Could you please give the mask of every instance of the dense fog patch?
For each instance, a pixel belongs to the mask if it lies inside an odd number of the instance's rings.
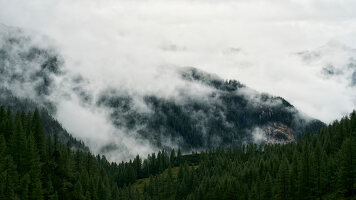
[[[0,25],[0,65],[2,86],[9,88],[15,93],[42,103],[60,118],[70,118],[75,107],[96,113],[105,118],[101,122],[111,128],[103,128],[114,135],[115,130],[143,141],[155,141],[154,146],[176,147],[181,145],[190,150],[192,145],[214,147],[228,141],[251,140],[251,127],[242,132],[234,131],[232,122],[245,117],[240,123],[250,126],[252,117],[264,123],[272,117],[281,118],[293,127],[302,127],[312,120],[300,117],[296,110],[301,110],[311,117],[329,122],[351,111],[356,105],[355,41],[353,36],[356,32],[355,13],[356,3],[345,0],[338,3],[329,1],[320,6],[319,0],[305,1],[217,1],[115,1],[81,0],[73,2],[68,0],[48,2],[41,0],[34,3],[18,0],[10,1],[0,0],[0,22],[8,25]],[[66,120],[63,125],[80,138],[93,137]],[[115,139],[104,148],[104,141],[95,151],[131,153],[117,148]],[[192,121],[188,127],[179,127],[172,125],[178,112],[183,119]],[[63,109],[64,101],[73,104],[72,109]],[[196,144],[186,142],[196,137],[202,139]],[[166,127],[183,130],[178,133]],[[245,113],[243,109],[253,109],[251,113]],[[156,134],[148,134],[147,127]],[[206,128],[211,124],[219,124],[215,127]],[[158,121],[166,124],[159,128]],[[273,95],[261,94],[261,90]],[[223,134],[228,132],[232,134],[227,137]],[[77,119],[85,121],[85,116]]]

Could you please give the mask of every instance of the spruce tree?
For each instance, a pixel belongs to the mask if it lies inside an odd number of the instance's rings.
[[[18,174],[16,169],[16,165],[15,165],[11,156],[6,156],[5,159],[5,171],[2,172],[0,176],[2,177],[1,182],[3,193],[3,194],[5,197],[5,199],[11,200],[16,199],[16,194],[18,183]]]
[[[6,141],[8,142],[14,131],[14,127],[13,116],[11,111],[10,108],[8,108],[6,114],[6,120],[4,128],[4,136]]]
[[[30,190],[29,189],[30,196],[29,194],[30,199],[36,200],[43,199],[43,193],[41,179],[41,168],[40,159],[37,148],[36,149],[35,140],[31,133],[28,138],[27,156],[27,160],[28,162],[30,179],[31,181],[29,186]]]
[[[290,168],[289,173],[289,186],[290,198],[293,200],[297,200],[298,198],[298,182],[299,184],[298,175],[298,151],[296,150],[295,149],[294,153]]]
[[[30,176],[27,174],[26,174],[20,178],[20,183],[19,194],[19,198],[22,200],[22,199],[25,200],[29,199],[29,187],[30,183],[31,179],[30,181]]]
[[[355,152],[351,151],[353,150],[352,146],[353,146],[351,138],[347,138],[343,143],[343,144],[341,148],[341,165],[339,169],[339,180],[340,190],[344,195],[345,197],[349,197],[355,195],[355,177],[355,173],[354,175],[356,164],[353,162],[355,162],[354,157]]]
[[[4,169],[5,161],[4,157],[5,158],[7,154],[6,149],[6,142],[4,136],[0,134],[0,171],[1,173]]]
[[[82,186],[80,182],[80,180],[78,180],[74,186],[73,195],[73,199],[78,200],[85,200],[85,196],[83,195],[83,191]]]
[[[174,187],[174,183],[172,171],[171,166],[169,166],[165,180],[165,198],[167,198],[173,193]]]
[[[265,178],[264,184],[263,197],[262,199],[265,200],[271,200],[273,198],[272,183],[271,177],[269,173],[268,172]]]
[[[181,163],[182,161],[182,155],[181,150],[179,147],[177,154],[177,159],[176,157],[177,161],[177,165],[183,164]]]
[[[287,200],[290,198],[289,191],[289,175],[288,162],[286,158],[284,158],[280,165],[277,177],[276,186],[276,199],[279,200]]]
[[[36,109],[33,115],[32,122],[32,126],[35,142],[37,148],[40,156],[41,160],[43,160],[45,155],[45,139],[44,130],[39,112],[37,109]]]
[[[175,162],[175,155],[176,157],[175,152],[175,151],[176,150],[172,149],[170,155],[170,162],[171,166],[175,166],[174,160]]]
[[[311,190],[310,185],[311,187],[310,180],[310,153],[308,144],[305,144],[303,148],[302,156],[301,157],[299,167],[300,165],[299,171],[299,175],[298,173],[299,179],[298,187],[299,189],[299,194],[298,194],[300,199],[310,199],[311,197]]]

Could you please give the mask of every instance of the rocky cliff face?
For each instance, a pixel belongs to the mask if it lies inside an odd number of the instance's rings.
[[[276,143],[284,144],[290,142],[294,142],[296,139],[295,134],[294,134],[292,129],[287,126],[283,124],[277,123],[273,123],[269,125],[264,129],[266,134],[267,138],[266,142],[269,143],[275,144]]]

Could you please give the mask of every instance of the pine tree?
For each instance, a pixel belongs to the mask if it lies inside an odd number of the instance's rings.
[[[284,158],[280,165],[278,173],[278,175],[276,183],[276,199],[279,200],[287,200],[290,198],[289,193],[289,175],[288,162],[286,158]]]
[[[112,187],[111,199],[114,200],[119,200],[119,192],[118,188],[116,184],[115,183]],[[145,185],[146,187],[146,184]]]
[[[98,199],[103,200],[108,200],[108,199],[110,195],[109,196],[108,191],[103,182],[100,180],[98,184]]]
[[[30,199],[36,200],[43,199],[43,193],[41,179],[41,167],[39,155],[37,151],[38,151],[35,144],[35,140],[31,133],[28,138],[27,157],[30,179],[31,181],[29,187],[29,194]]]
[[[328,157],[325,150],[323,149],[322,148],[320,158],[321,162],[320,169],[319,179],[320,185],[320,190],[318,195],[321,200],[323,194],[328,191],[330,191],[328,187],[329,180],[328,178],[330,175],[330,173],[328,173],[328,160],[331,158],[328,158]]]
[[[316,147],[313,152],[311,158],[311,178],[313,191],[315,195],[316,198],[317,196],[320,200],[322,193],[322,185],[324,180],[323,174],[327,173],[324,171],[323,162],[322,158],[325,158],[322,151],[320,141],[317,141],[316,146]]]
[[[78,172],[81,172],[82,164],[82,160],[81,153],[78,149],[75,153],[74,164],[74,170]]]
[[[4,134],[5,140],[8,142],[9,141],[11,136],[12,136],[14,129],[13,116],[11,111],[10,108],[8,108],[6,114],[6,120],[4,130]]]
[[[0,135],[0,171],[1,173],[4,169],[5,161],[4,157],[5,158],[7,153],[6,150],[6,143],[5,139],[3,135]]]
[[[6,112],[4,106],[0,106],[0,123],[6,120]],[[4,131],[2,130],[0,130],[0,131]]]
[[[354,183],[355,177],[354,171],[355,173],[355,166],[356,166],[353,154],[355,154],[356,153],[351,150],[353,150],[352,146],[356,143],[352,144],[352,140],[351,138],[347,138],[343,143],[342,147],[341,148],[341,165],[339,169],[339,179],[340,189],[346,198],[347,197],[353,196],[355,193],[355,187]]]
[[[82,186],[79,180],[78,180],[74,186],[73,195],[73,199],[78,200],[85,200],[85,196],[83,195],[83,191]]]
[[[173,193],[174,187],[173,176],[171,166],[169,166],[165,180],[165,192],[164,197],[167,198]]]
[[[16,198],[16,194],[15,193],[17,189],[18,181],[18,176],[16,168],[16,165],[15,165],[11,156],[7,156],[6,158],[5,156],[5,171],[2,172],[0,176],[2,177],[1,182],[3,193],[3,194],[5,197],[5,199],[12,200]]]
[[[39,111],[36,109],[33,115],[32,121],[33,131],[35,141],[38,152],[40,155],[41,160],[43,160],[45,155],[45,141],[44,130],[40,116]]]
[[[20,119],[17,119],[15,123],[15,129],[13,133],[10,138],[9,147],[9,153],[12,155],[14,163],[18,166],[17,167],[20,176],[24,175],[26,168],[24,165],[26,161],[26,152],[27,154],[26,147],[26,136],[21,123]]]
[[[310,180],[310,158],[309,149],[308,145],[305,145],[303,149],[302,156],[300,162],[300,169],[298,174],[299,178],[298,189],[299,187],[299,194],[298,194],[300,199],[311,199],[311,190],[310,185],[311,187]]]
[[[173,148],[171,151],[170,158],[170,162],[171,166],[175,166],[174,160],[175,162],[175,155],[176,157],[175,152],[175,151]]]
[[[271,177],[269,173],[268,172],[265,178],[264,184],[263,197],[262,199],[265,200],[271,200],[273,196],[272,186],[272,182]]]
[[[295,149],[294,153],[290,168],[289,175],[290,180],[288,181],[290,182],[289,187],[290,196],[292,200],[297,200],[298,194],[298,182],[299,184],[298,175],[298,151],[296,150]]]
[[[142,171],[142,177],[148,177],[149,175],[150,170],[148,161],[146,158],[143,162]]]
[[[139,156],[138,154],[133,161],[133,164],[135,172],[138,178],[141,178],[142,176],[142,161],[140,157]]]
[[[30,176],[27,174],[25,174],[22,178],[21,176],[19,194],[20,194],[19,197],[21,200],[25,200],[29,199],[29,192]]]
[[[182,155],[181,150],[179,147],[177,154],[177,165],[183,164],[181,163],[182,161]]]

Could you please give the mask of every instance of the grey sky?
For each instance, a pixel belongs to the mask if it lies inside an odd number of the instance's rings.
[[[349,85],[353,69],[347,67],[356,55],[352,48],[356,48],[356,0],[273,0],[269,1],[253,0],[220,1],[214,0],[174,0],[170,1],[162,0],[75,0],[36,0],[32,1],[20,0],[0,0],[0,23],[19,27],[48,36],[59,49],[65,59],[67,69],[82,74],[90,79],[93,92],[108,85],[128,89],[135,93],[154,93],[167,96],[176,92],[176,85],[169,87],[175,80],[166,69],[173,66],[193,66],[218,75],[226,79],[236,79],[256,90],[283,97],[305,113],[326,122],[330,122],[352,111],[356,106],[356,86]],[[78,132],[75,120],[65,121],[66,114],[73,107],[72,103],[65,102],[60,105],[58,116],[69,129]],[[343,72],[333,76],[323,76],[323,68],[330,65]],[[302,55],[309,54],[320,55],[310,60],[304,60]],[[77,113],[78,117],[87,111]],[[179,85],[184,83],[174,82]]]

